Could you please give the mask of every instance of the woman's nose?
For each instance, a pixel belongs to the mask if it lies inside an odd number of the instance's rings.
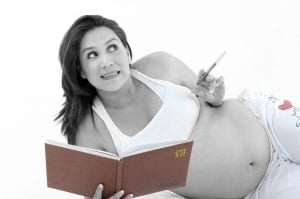
[[[113,62],[111,58],[107,56],[102,56],[101,61],[101,65],[100,63],[101,68],[107,68],[112,66],[113,64]]]

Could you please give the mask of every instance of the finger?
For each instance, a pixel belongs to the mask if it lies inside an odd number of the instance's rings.
[[[206,70],[202,69],[199,71],[198,78],[196,85],[199,85],[201,82],[202,81],[205,79],[203,78],[205,73],[205,71]]]
[[[209,73],[205,79],[206,81],[210,82],[214,80],[215,78],[211,75]]]
[[[129,194],[125,197],[123,198],[125,199],[132,199],[133,198],[133,194]]]
[[[211,103],[209,102],[212,102],[214,99],[214,95],[210,93],[206,90],[207,91],[202,92],[202,96],[201,97],[199,95],[199,98],[201,98],[203,101]]]
[[[205,78],[204,74],[203,76],[199,76],[197,83],[197,85],[204,84],[208,85],[209,83],[215,80],[215,79],[212,75],[208,74]]]
[[[205,70],[203,69],[202,68],[199,72],[198,76],[200,77],[201,76],[205,73]]]
[[[102,195],[104,186],[101,184],[99,184],[93,197],[93,199],[102,199]]]
[[[124,194],[124,190],[121,190],[119,191],[115,194],[108,199],[117,199],[121,198]]]
[[[201,81],[198,85],[198,87],[200,87],[204,89],[209,90],[210,84],[210,82],[206,81]]]
[[[217,79],[216,84],[216,86],[220,86],[224,85],[224,78],[225,77],[221,76]]]
[[[196,95],[196,97],[201,97],[202,98],[205,94],[205,89],[199,86],[200,87],[194,87],[196,88],[192,89],[192,93]]]
[[[213,94],[215,92],[216,84],[216,80],[214,79],[210,82],[209,87],[209,93]]]

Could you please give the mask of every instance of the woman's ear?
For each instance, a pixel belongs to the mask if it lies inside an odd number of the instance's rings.
[[[130,65],[132,61],[130,52],[128,48],[128,47],[125,48],[126,50],[129,63]]]

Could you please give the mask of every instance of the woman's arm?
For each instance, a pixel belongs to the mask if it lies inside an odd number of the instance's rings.
[[[179,85],[185,86],[191,90],[203,100],[209,104],[213,106],[219,106],[222,104],[225,93],[225,89],[223,77],[215,78],[209,75],[208,77],[199,84],[197,84],[198,77],[189,67],[180,60],[168,53],[159,51],[158,52],[154,52],[141,58],[132,64],[132,67],[137,70],[150,77],[158,79],[165,80],[172,82]],[[209,85],[213,83],[217,85],[214,93],[209,93]],[[202,73],[204,72],[202,69]]]
[[[195,86],[197,81],[197,76],[190,68],[186,66],[186,64],[169,53],[158,51],[159,52],[154,52],[139,59],[133,63],[132,67],[137,70],[150,77],[158,79],[166,80],[174,83],[180,85],[184,86],[192,90]]]

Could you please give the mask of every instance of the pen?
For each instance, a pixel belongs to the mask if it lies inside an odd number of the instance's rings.
[[[225,53],[224,51],[220,57],[218,57],[218,58],[210,67],[207,71],[200,76],[197,82],[197,85],[199,85],[199,84],[202,80],[206,80],[205,79],[208,75],[213,69],[222,58],[224,57]]]

